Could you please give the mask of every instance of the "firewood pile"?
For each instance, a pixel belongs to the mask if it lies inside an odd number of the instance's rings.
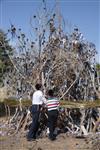
[[[13,94],[20,96],[25,97],[31,93],[28,92],[34,90],[34,85],[38,82],[42,82],[43,87],[44,91],[49,88],[53,88],[55,91],[58,97],[62,99],[73,100],[93,100],[99,98],[100,96],[99,91],[98,93],[100,81],[99,77],[99,73],[96,69],[95,58],[96,51],[95,46],[91,43],[84,41],[80,41],[80,36],[79,38],[80,33],[78,29],[74,29],[74,32],[68,37],[66,34],[67,38],[66,40],[63,32],[62,35],[58,35],[58,33],[56,30],[55,36],[50,36],[50,37],[43,48],[42,49],[41,55],[36,54],[33,50],[34,49],[27,50],[26,52],[20,53],[20,57],[16,56],[18,57],[13,56],[13,59],[9,56],[14,66],[14,69],[9,71],[5,76],[5,86],[9,87],[9,90],[13,91],[12,95]],[[64,43],[63,43],[63,39],[64,37]],[[78,35],[78,40],[77,38]],[[72,42],[74,41],[75,43]]]
[[[100,131],[100,108],[67,108],[61,107],[60,106],[58,119],[55,132],[57,134],[64,133],[71,134],[77,137],[83,136],[87,136],[91,133],[99,133]],[[5,122],[3,121],[0,122],[0,126],[1,130],[0,134],[1,136],[8,135],[16,134],[20,132],[26,134],[30,126],[32,120],[31,119],[31,111],[30,106],[24,107],[23,108],[21,104],[16,107],[15,108],[15,113],[11,117],[10,114],[7,115],[7,118]],[[40,114],[40,120],[39,118],[40,126],[40,127],[38,131],[38,135],[36,136],[40,136],[43,137],[47,135],[47,121],[48,117],[47,116],[47,112],[46,108],[43,108]],[[9,109],[11,108],[10,106]],[[7,112],[9,113],[9,111]]]
[[[59,17],[61,18],[60,14],[58,15],[55,11],[49,12],[47,8],[43,1],[43,6],[45,9],[39,11],[38,14],[31,17],[30,22],[34,36],[33,36],[32,40],[28,39],[27,37],[20,28],[18,30],[12,23],[7,35],[12,38],[9,38],[15,40],[14,51],[13,56],[8,55],[14,67],[10,70],[4,75],[4,84],[8,89],[8,95],[16,97],[19,99],[24,98],[31,99],[31,92],[33,92],[35,83],[42,82],[44,94],[46,94],[47,89],[51,88],[55,91],[55,95],[61,100],[73,101],[76,102],[81,100],[85,102],[86,101],[93,101],[100,98],[99,89],[100,91],[100,83],[99,70],[96,69],[96,59],[95,61],[96,53],[96,48],[94,44],[86,40],[83,35],[77,27],[74,27],[72,33],[65,33],[64,27],[64,23],[59,22]],[[96,107],[97,108],[72,108],[60,109],[57,127],[57,132],[68,132],[73,134],[82,135],[80,134],[88,135],[88,133],[94,131],[100,131],[99,127],[100,121],[100,108]],[[16,107],[16,111],[13,117],[5,124],[8,128],[12,129],[13,133],[16,133],[20,130],[25,132],[28,127],[31,120],[29,111],[29,107],[22,108]],[[41,130],[46,131],[46,116],[47,118],[46,111],[43,115],[44,120],[41,121]],[[6,52],[7,52],[6,46],[5,48]],[[64,19],[60,19],[61,21]],[[8,133],[11,131],[10,129]]]

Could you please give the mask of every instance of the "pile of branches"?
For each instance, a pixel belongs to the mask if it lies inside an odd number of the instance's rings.
[[[96,52],[96,50],[94,44],[85,41],[81,39],[80,41],[80,34],[79,30],[75,28],[73,33],[69,36],[62,33],[58,34],[58,30],[56,29],[55,33],[52,33],[45,45],[43,46],[42,50],[41,55],[34,52],[36,48],[32,49],[28,50],[28,49],[17,57],[13,56],[13,58],[10,58],[15,68],[6,74],[6,78],[7,82],[6,86],[11,87],[15,93],[12,94],[19,95],[20,95],[25,97],[31,93],[28,92],[34,90],[34,84],[38,82],[42,82],[44,89],[44,91],[49,88],[51,88],[55,89],[56,93],[57,93],[58,97],[63,98],[70,100],[93,100],[98,98],[99,96],[99,91],[98,93],[100,79],[99,81],[99,74],[97,70],[96,69],[96,65],[94,59]],[[24,44],[26,39],[23,40]]]
[[[100,132],[100,108],[85,108],[87,109],[79,108],[68,108],[60,107],[59,112],[59,114],[55,131],[55,134],[65,133],[74,135],[77,137],[79,137],[83,135],[87,136],[90,133]],[[15,108],[15,112],[13,115],[13,116],[8,115],[6,122],[1,122],[0,124],[0,128],[2,129],[0,134],[1,136],[17,134],[18,132],[27,134],[28,131],[30,127],[31,121],[32,123],[31,113],[31,109],[29,106],[25,107],[26,106],[22,107],[21,104],[16,107]],[[39,120],[40,126],[38,131],[37,136],[42,137],[48,136],[47,135],[47,118],[48,120],[47,112],[46,108],[43,108],[40,114]]]
[[[17,29],[12,23],[11,26],[7,33],[11,40],[13,37],[13,44],[15,39],[16,44],[14,48],[13,56],[9,56],[9,58],[13,64],[14,68],[9,70],[4,76],[4,85],[9,88],[8,94],[14,96],[26,98],[26,97],[30,98],[30,91],[34,91],[34,87],[35,83],[40,82],[43,84],[44,92],[49,88],[53,88],[60,99],[75,100],[92,100],[96,99],[100,97],[99,90],[100,80],[99,76],[99,72],[96,68],[96,63],[95,59],[96,53],[96,46],[92,43],[87,41],[77,27],[73,27],[72,32],[65,34],[65,25],[62,17],[59,12],[59,16],[53,9],[52,13],[48,10],[44,0],[42,7],[39,11],[40,12],[30,18],[30,23],[34,36],[35,37],[31,40],[23,33],[21,28]],[[59,22],[59,17],[62,22],[63,23]],[[6,53],[8,48],[5,47]]]

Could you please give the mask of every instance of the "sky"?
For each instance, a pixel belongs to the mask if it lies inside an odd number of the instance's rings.
[[[66,30],[70,31],[69,30],[69,26],[75,26],[79,27],[80,30],[84,36],[87,40],[94,43],[98,52],[98,54],[96,58],[99,63],[100,63],[100,0],[59,0],[59,5],[61,13],[65,21]],[[5,31],[10,27],[10,23],[22,28],[25,33],[31,32],[30,31],[30,25],[29,21],[31,16],[35,14],[36,14],[37,9],[40,8],[42,0],[0,0],[0,28],[4,30]],[[52,8],[55,4],[55,0],[46,0],[49,7]]]

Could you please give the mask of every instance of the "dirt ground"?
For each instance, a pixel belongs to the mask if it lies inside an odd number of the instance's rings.
[[[21,133],[19,130],[18,134],[7,136],[0,136],[0,150],[100,150],[100,132],[96,134],[91,134],[86,137],[76,137],[73,135],[67,133],[63,133],[58,135],[56,140],[55,141],[51,141],[46,137],[39,138],[35,141],[30,141],[32,142],[27,141],[26,137],[26,133]],[[5,122],[4,118],[1,118],[0,121],[0,126],[4,124],[5,124]],[[6,132],[5,127],[4,130],[0,130]]]
[[[35,141],[32,141],[30,142],[26,140],[25,134],[20,134],[22,133],[8,137],[4,137],[0,138],[0,150],[92,150],[91,144],[88,138],[77,138],[70,136],[72,135],[68,136],[67,134],[61,134],[57,136],[57,140],[53,141],[51,141],[46,137],[40,138]],[[96,150],[100,150],[100,149],[94,149]]]

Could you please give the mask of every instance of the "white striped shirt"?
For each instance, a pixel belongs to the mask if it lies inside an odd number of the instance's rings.
[[[54,110],[58,110],[59,108],[59,100],[56,98],[48,98],[46,103],[47,105],[48,112],[49,111]]]

